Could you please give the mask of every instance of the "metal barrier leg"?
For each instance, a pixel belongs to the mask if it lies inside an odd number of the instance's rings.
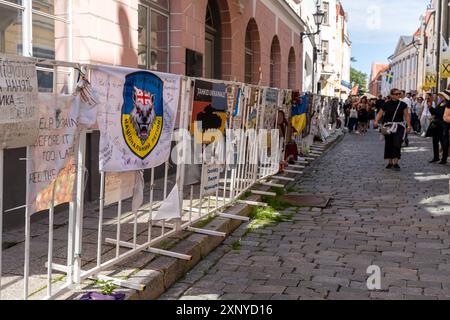
[[[1,301],[2,289],[2,262],[3,240],[3,174],[2,174],[0,178],[0,299]],[[3,173],[4,168],[4,153],[3,149],[0,149],[0,172]]]
[[[29,198],[29,193],[28,180],[26,182],[26,198],[25,221],[25,246],[24,269],[24,300],[28,300],[29,290],[29,279],[30,251],[31,229],[31,214],[29,206],[30,199]],[[26,174],[27,180],[30,173],[30,166],[31,152],[30,147],[27,147],[26,168]]]
[[[53,227],[54,221],[54,204],[52,200],[51,208],[49,210],[49,227],[48,248],[48,255],[47,284],[47,295],[49,298],[52,294],[52,277],[53,271],[52,267],[53,261],[53,237],[54,225]]]

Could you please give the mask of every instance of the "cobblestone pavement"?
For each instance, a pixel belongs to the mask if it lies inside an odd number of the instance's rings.
[[[431,141],[412,136],[410,147],[404,149],[401,173],[386,170],[383,160],[383,146],[378,134],[371,133],[366,136],[347,135],[343,141],[306,171],[295,184],[299,192],[331,195],[333,200],[327,209],[292,208],[285,211],[294,214],[291,221],[255,231],[245,235],[247,225],[243,226],[220,247],[192,270],[187,276],[172,287],[161,299],[284,299],[450,299],[450,202],[448,196],[450,166],[427,164],[431,157]],[[372,265],[378,265],[382,269],[381,291],[369,291],[366,284],[368,277],[367,268]],[[233,245],[240,240],[240,248]]]

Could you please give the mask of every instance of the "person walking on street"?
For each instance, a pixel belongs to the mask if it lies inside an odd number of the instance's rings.
[[[400,90],[396,89],[391,89],[391,100],[385,104],[378,114],[375,121],[375,126],[377,127],[384,116],[383,122],[386,130],[389,131],[385,136],[385,153],[384,158],[389,161],[386,169],[393,169],[400,172],[399,160],[401,159],[401,147],[406,134],[406,133],[411,131],[411,123],[410,114],[408,111],[408,107],[406,103],[400,100],[402,94]]]
[[[370,129],[373,130],[374,128],[374,123],[376,116],[375,110],[376,100],[374,99],[369,102],[368,111],[368,120],[370,125]]]
[[[362,97],[359,105],[358,114],[358,124],[359,132],[363,135],[367,133],[368,129],[368,100],[366,96]]]
[[[377,115],[382,108],[385,103],[385,98],[384,100],[382,95],[379,95],[377,102],[376,100],[375,109]]]
[[[435,108],[435,103],[432,95],[433,94],[427,93],[424,101],[423,102],[422,108],[423,110],[421,114],[422,137],[425,137],[432,119],[432,116],[430,112],[430,108]]]
[[[422,132],[421,121],[421,117],[423,110],[423,103],[424,99],[421,97],[417,97],[413,110],[413,115],[414,113],[416,118],[415,123],[413,120],[412,123],[413,129],[419,136]]]
[[[355,130],[357,134],[358,126],[358,116],[357,101],[354,101],[352,104],[351,108],[349,110],[349,126],[348,124],[349,131],[351,134]]]
[[[407,106],[409,115],[411,115],[412,106],[411,93],[406,93],[405,91],[401,91],[401,101],[405,103]],[[409,139],[408,134],[407,132],[405,137],[404,142],[407,148],[409,145]]]
[[[444,121],[448,123],[449,125],[450,123],[450,104],[447,104],[447,106],[444,116]]]
[[[345,101],[343,109],[345,116],[345,123],[344,127],[349,127],[349,120],[350,110],[352,107],[352,101],[350,97]]]
[[[434,158],[429,162],[432,163],[438,162],[443,165],[447,164],[449,148],[449,132],[450,126],[444,120],[444,116],[447,108],[450,104],[450,91],[444,90],[446,91],[438,93],[439,99],[438,106],[435,108],[430,108],[430,112],[434,117],[429,129],[431,135],[433,139],[433,146]],[[442,148],[442,159],[440,159],[440,153],[439,155],[440,145]]]

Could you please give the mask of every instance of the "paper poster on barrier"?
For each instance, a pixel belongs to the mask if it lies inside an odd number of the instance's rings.
[[[35,143],[38,133],[38,122],[37,97],[38,89],[36,67],[35,63],[30,61],[26,58],[16,57],[0,54],[0,106],[1,110],[0,117],[0,149],[18,148],[32,145]]]
[[[278,106],[279,90],[273,89],[268,87],[265,91],[265,105],[264,110],[262,114],[262,128],[265,129],[271,129],[275,128]]]
[[[100,132],[100,171],[111,172],[137,171],[157,167],[165,163],[170,157],[172,139],[180,97],[181,76],[126,68],[112,67],[97,67],[91,74],[92,87],[98,103],[98,124]]]
[[[181,213],[180,196],[179,188],[177,184],[175,184],[174,188],[168,196],[163,202],[161,206],[152,216],[152,220],[158,221],[159,220],[164,220],[168,221],[172,219],[177,219],[181,218],[182,211]]]
[[[251,87],[247,90],[250,90],[250,98],[249,98],[247,107],[248,109],[248,119],[246,125],[246,129],[256,129],[257,125],[258,117],[259,106],[260,104],[259,97],[261,93],[261,89],[255,87]]]
[[[228,127],[231,128],[240,128],[242,124],[242,110],[241,106],[242,96],[242,88],[236,85],[230,85],[228,88],[227,93],[228,111],[227,116],[228,120],[232,120]]]
[[[191,133],[195,135],[195,137],[203,137],[202,141],[195,140],[196,143],[207,143],[213,142],[202,136],[209,131],[217,130],[224,134],[225,132],[227,121],[228,102],[227,95],[228,89],[226,84],[209,82],[200,80],[195,81],[194,97],[191,126]],[[201,131],[199,126],[201,123]]]
[[[79,97],[48,94],[39,94],[38,98],[39,118],[39,133],[34,145],[30,148],[32,158],[29,164],[30,168],[30,173],[28,178],[30,202],[32,213],[50,209],[53,197],[55,206],[73,201],[77,167],[76,166],[75,150],[78,138],[78,122],[80,106]]]
[[[221,169],[222,167],[218,165],[204,165],[202,179],[202,191],[204,196],[215,195],[219,188],[220,175]]]
[[[133,193],[136,180],[136,176],[135,172],[126,172],[122,173],[105,173],[105,185],[104,204],[105,206],[113,204],[119,202],[119,201],[128,199],[133,197]]]

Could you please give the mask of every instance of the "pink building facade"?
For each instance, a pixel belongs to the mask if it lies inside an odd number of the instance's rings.
[[[103,64],[147,69],[199,77],[230,80],[275,87],[302,90],[304,63],[302,59],[304,54],[300,33],[306,30],[303,21],[284,0],[9,0],[0,2],[0,53],[79,63]],[[25,157],[25,149],[5,151],[5,180],[18,181],[5,191],[4,209],[16,208],[25,202],[25,163],[18,160]],[[86,201],[95,201],[99,196],[98,151],[99,133],[88,134],[88,149],[87,167],[90,173],[87,185]],[[67,73],[56,71],[53,65],[40,64],[38,68],[39,92],[62,92],[63,88],[67,89]],[[12,225],[24,222],[19,215],[10,215],[7,222]]]
[[[283,88],[302,89],[303,54],[300,33],[304,30],[302,21],[284,0],[275,1],[271,0],[130,0],[126,1],[112,0],[103,1],[81,0],[73,0],[73,24],[72,29],[73,52],[72,59],[77,62],[109,64],[132,67],[139,67],[173,73],[209,78],[237,81]]]

